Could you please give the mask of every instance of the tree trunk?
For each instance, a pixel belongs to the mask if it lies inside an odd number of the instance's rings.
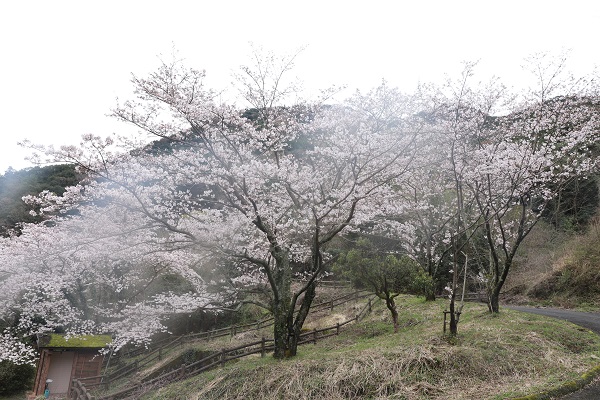
[[[432,252],[431,247],[432,249],[432,241],[431,236],[429,233],[427,236],[427,257],[426,255],[427,261],[427,267],[426,271],[431,278],[431,287],[425,289],[425,301],[436,301],[435,288],[435,273],[436,269],[434,265]]]
[[[386,306],[390,312],[392,316],[392,319],[394,328],[394,332],[397,333],[399,328],[398,321],[398,314],[394,299],[394,298],[390,296],[390,293],[386,292],[384,294],[385,296]]]
[[[489,306],[489,311],[492,313],[498,313],[499,311],[499,298],[500,288],[498,287],[494,287],[496,288],[493,288],[490,294],[489,303],[488,308]]]
[[[450,316],[450,335],[454,337],[458,332],[457,325],[458,327],[458,322],[456,312],[455,302],[458,278],[458,256],[459,252],[457,243],[456,242],[456,238],[452,237],[452,241],[454,249],[453,264],[453,278],[451,291],[449,308]],[[460,217],[459,219],[459,228],[460,226]]]
[[[293,310],[290,311],[292,301],[291,296],[291,285],[292,279],[291,272],[291,268],[289,264],[289,259],[287,251],[281,250],[273,254],[276,261],[273,273],[273,282],[270,284],[274,285],[273,292],[272,308],[274,319],[274,358],[283,358],[289,355],[288,338],[289,331],[288,320],[290,312],[293,314]]]
[[[435,290],[432,284],[432,286],[430,289],[426,290],[425,296],[425,300],[428,301],[435,301],[436,299]]]
[[[295,307],[298,294],[291,296],[291,269],[288,262],[282,260],[282,265],[285,265],[286,270],[279,270],[281,273],[281,279],[279,282],[279,298],[272,302],[274,318],[274,358],[283,358],[292,357],[296,355],[302,327],[304,323],[316,294],[316,283],[314,282],[308,285],[301,303],[299,311],[295,314]]]
[[[501,271],[498,267],[495,271],[500,271],[500,275],[495,278],[492,286],[488,292],[488,308],[491,313],[499,313],[499,297],[503,286],[506,280],[510,267],[512,264],[513,255],[511,254],[504,262]]]
[[[399,329],[398,318],[398,313],[395,306],[389,311],[391,311],[394,329],[394,333],[397,333]]]
[[[274,358],[285,358],[288,353],[288,327],[287,320],[289,305],[289,299],[273,303],[274,327]]]
[[[308,314],[311,306],[316,294],[316,283],[313,283],[309,285],[304,295],[300,308],[294,320],[293,315],[293,311],[290,306],[290,318],[288,318],[288,331],[289,331],[287,348],[288,350],[286,356],[291,357],[296,356],[298,344],[300,340],[301,329]]]
[[[454,297],[453,295],[450,304],[449,308],[450,314],[450,335],[455,337],[458,333],[458,328],[457,330],[458,322],[456,317],[455,308],[455,302]]]

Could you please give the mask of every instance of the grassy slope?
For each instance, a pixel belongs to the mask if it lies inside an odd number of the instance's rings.
[[[497,316],[490,316],[483,305],[467,304],[459,327],[460,335],[457,341],[451,344],[442,338],[442,312],[445,302],[426,303],[418,299],[406,297],[401,306],[401,332],[393,335],[387,311],[380,304],[369,317],[359,324],[353,325],[337,337],[330,338],[316,344],[301,347],[299,356],[290,360],[278,361],[271,358],[252,357],[162,388],[150,388],[144,399],[316,399],[378,398],[411,399],[498,399],[537,392],[578,376],[600,361],[600,339],[590,332],[560,321],[506,310]]]
[[[584,234],[576,235],[557,231],[546,224],[540,223],[525,241],[519,254],[505,286],[505,290],[508,294],[507,299],[517,302],[526,302],[558,307],[575,308],[594,310],[600,309],[600,220],[596,219]]]

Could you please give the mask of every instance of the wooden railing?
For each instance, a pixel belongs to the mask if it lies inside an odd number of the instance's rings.
[[[229,336],[233,337],[238,334],[248,332],[255,331],[272,326],[274,317],[267,317],[252,323],[231,326],[198,333],[187,334],[175,338],[169,337],[152,343],[153,350],[142,357],[127,363],[109,374],[79,379],[89,388],[101,386],[107,388],[114,382],[128,375],[141,370],[157,360],[161,360],[168,352],[177,347],[189,342],[199,340],[209,340]],[[353,291],[355,292],[340,296],[328,301],[317,303],[311,307],[311,313],[328,309],[332,310],[337,306],[341,305],[353,300],[357,300],[369,296],[369,293],[362,291]],[[140,356],[149,350],[145,348],[141,348],[133,351],[128,351],[125,357],[129,359]]]
[[[137,385],[124,388],[116,392],[102,396],[97,397],[98,400],[107,400],[120,399],[128,396],[132,393],[145,388],[162,386],[171,382],[190,377],[217,366],[222,366],[225,362],[259,353],[264,357],[266,353],[274,350],[274,340],[262,338],[260,341],[218,351],[190,364],[183,364],[178,368],[160,375],[151,379],[143,381]],[[359,321],[372,310],[372,301],[377,298],[373,296],[354,318],[341,323],[328,327],[305,332],[300,335],[298,344],[315,343],[319,340],[340,334],[340,329],[350,323]],[[97,385],[89,385],[88,389],[91,387]],[[347,301],[354,298],[348,297]],[[365,297],[362,294],[359,298]],[[91,379],[98,377],[86,378]]]
[[[70,399],[75,400],[95,400],[95,397],[90,394],[87,389],[82,382],[78,379],[73,379],[71,389],[70,395]]]

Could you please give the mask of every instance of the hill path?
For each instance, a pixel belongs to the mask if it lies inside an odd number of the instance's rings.
[[[583,327],[587,328],[600,335],[600,313],[583,312],[559,309],[522,307],[518,306],[508,306],[508,308],[520,311],[543,315],[555,318],[566,320]],[[596,400],[600,399],[600,382],[597,378],[593,383],[587,386],[581,390],[565,396],[561,397],[560,400]]]

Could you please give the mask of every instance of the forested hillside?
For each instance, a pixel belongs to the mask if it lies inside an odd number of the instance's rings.
[[[77,184],[79,180],[78,176],[73,165],[65,164],[61,165],[51,165],[43,167],[36,167],[19,170],[9,169],[5,174],[0,176],[0,235],[6,235],[10,229],[14,229],[17,223],[24,222],[37,222],[41,221],[41,217],[29,214],[29,207],[22,201],[22,197],[28,195],[36,195],[45,190],[61,195],[64,191],[65,187]]]

